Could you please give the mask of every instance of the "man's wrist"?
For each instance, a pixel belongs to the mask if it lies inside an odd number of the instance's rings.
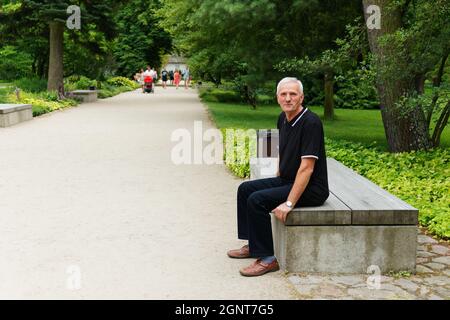
[[[287,207],[291,209],[292,211],[293,207],[293,203],[291,201],[287,200],[285,203]]]

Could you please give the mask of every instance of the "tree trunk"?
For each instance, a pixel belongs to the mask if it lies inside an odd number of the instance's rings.
[[[382,117],[389,149],[392,152],[400,152],[432,148],[432,144],[428,133],[425,114],[419,105],[409,108],[398,106],[397,103],[400,102],[402,97],[415,91],[416,81],[414,74],[398,77],[397,74],[387,74],[379,71],[377,81],[377,89],[380,97]],[[373,5],[379,6],[381,10],[381,29],[368,29],[368,36],[370,48],[377,60],[378,68],[388,65],[392,61],[395,48],[393,45],[387,44],[381,47],[378,42],[379,38],[387,34],[395,33],[402,25],[401,19],[402,13],[402,8],[392,9],[392,0],[363,0],[363,6],[366,19],[371,15],[366,12],[368,6]],[[404,72],[405,67],[408,63],[406,55],[395,61],[397,68]]]
[[[38,75],[40,79],[45,79],[48,74],[48,59],[39,58],[38,60],[37,67],[37,75]]]
[[[324,91],[325,95],[324,108],[324,119],[329,120],[333,120],[334,116],[334,92],[333,88],[334,84],[334,78],[333,73],[329,72],[326,72],[324,76]]]
[[[50,45],[49,62],[48,79],[47,90],[52,91],[60,91],[63,86],[63,43],[64,23],[54,21],[50,23]]]
[[[257,108],[257,104],[255,91],[251,89],[248,85],[244,85],[244,93],[246,102],[251,105],[253,109],[255,109]]]
[[[32,72],[33,76],[37,75],[37,58],[38,57],[34,56],[33,61],[31,66],[32,70]]]

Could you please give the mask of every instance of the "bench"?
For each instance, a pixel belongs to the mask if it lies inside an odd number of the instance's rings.
[[[33,118],[32,106],[28,104],[0,104],[0,127],[7,127],[29,120]]]
[[[282,223],[272,214],[272,228],[275,253],[282,269],[291,272],[358,273],[367,273],[370,266],[377,266],[381,272],[398,271],[406,271],[415,272],[417,243],[418,210],[384,190],[332,158],[328,158],[327,161],[330,196],[322,206],[316,207],[296,208],[288,215],[286,223]],[[251,179],[256,179],[275,176],[277,169],[277,158],[258,158],[250,160]]]
[[[72,92],[72,95],[76,98],[80,99],[83,103],[93,102],[97,101],[98,97],[98,93],[97,90],[76,90]]]

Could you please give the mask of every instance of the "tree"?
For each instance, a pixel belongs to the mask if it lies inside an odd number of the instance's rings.
[[[163,29],[160,25],[161,18],[154,13],[161,5],[160,1],[137,0],[133,0],[122,6],[115,18],[119,35],[114,43],[114,56],[118,65],[118,71],[123,75],[131,76],[138,70],[149,64],[156,69],[161,66],[161,56],[169,52],[172,48],[172,40],[168,32]]]
[[[31,17],[32,11],[23,7],[22,1],[3,1],[0,10],[0,42],[1,46],[5,46],[14,47],[16,51],[30,55],[32,59],[28,69],[33,75],[37,75],[41,77],[47,77],[48,69],[48,31],[45,27],[45,23],[37,20],[29,19],[19,19],[18,16],[22,15]],[[17,76],[25,76],[23,74]]]
[[[447,20],[450,15],[450,0],[437,0],[432,2],[424,0],[411,1],[407,0],[398,1],[386,0],[363,0],[364,11],[367,19],[373,14],[369,9],[369,5],[377,5],[381,11],[381,29],[368,29],[368,36],[370,48],[374,55],[377,68],[377,88],[381,103],[381,110],[387,140],[390,151],[395,152],[428,149],[439,145],[440,136],[449,119],[450,111],[450,102],[447,91],[436,89],[442,86],[442,74],[448,57],[450,46],[450,25]],[[432,79],[435,67],[439,65],[438,74],[434,76],[434,92],[431,99],[427,99],[426,84],[427,77]],[[433,130],[431,126],[432,119],[437,119]]]
[[[253,0],[244,2],[236,0],[217,1],[213,0],[166,0],[161,14],[165,17],[168,28],[175,39],[175,45],[189,57],[196,65],[208,70],[208,72],[198,72],[205,75],[215,74],[226,80],[235,80],[251,105],[255,103],[255,92],[269,80],[274,82],[283,75],[273,66],[285,59],[307,55],[314,57],[332,45],[336,37],[343,34],[345,25],[361,14],[360,2],[356,0]],[[198,55],[201,55],[203,60],[210,61],[207,65],[200,65]],[[215,63],[218,59],[222,63]]]
[[[358,18],[356,24],[347,26],[347,33],[344,39],[336,39],[337,49],[323,51],[319,56],[312,60],[307,56],[300,59],[296,58],[290,59],[286,59],[276,66],[277,69],[284,72],[292,72],[299,74],[303,77],[307,77],[313,75],[319,75],[323,80],[324,102],[324,119],[331,120],[334,118],[334,91],[335,75],[341,74],[346,70],[353,69],[358,67],[359,60],[364,63],[364,58],[367,54],[365,31]]]
[[[48,30],[49,55],[48,70],[48,90],[60,90],[63,86],[63,78],[64,74],[63,61],[64,36],[65,24],[68,17],[67,8],[71,5],[76,4],[81,7],[82,25],[82,30],[89,30],[88,25],[105,34],[105,37],[112,38],[114,34],[112,19],[112,10],[121,2],[111,0],[93,1],[87,0],[77,1],[55,0],[24,0],[14,2],[9,9],[0,13],[0,22],[8,21],[7,29],[15,34],[19,34],[28,27],[36,24],[41,28]]]

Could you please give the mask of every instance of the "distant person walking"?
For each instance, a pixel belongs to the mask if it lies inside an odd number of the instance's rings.
[[[185,89],[189,89],[188,88],[190,84],[190,72],[188,66],[183,76],[185,87]]]
[[[181,78],[181,75],[178,70],[175,70],[174,77],[174,81],[176,88],[177,89],[178,89]]]
[[[169,72],[170,85],[173,85],[174,81],[174,72],[175,71],[171,70]]]
[[[154,84],[156,84],[158,78],[158,74],[156,70],[152,68],[151,67],[150,73],[151,71],[151,75],[153,79]]]
[[[143,93],[144,91],[144,69],[141,69],[140,71],[139,84],[141,85],[142,91]]]
[[[169,75],[167,71],[165,70],[167,69],[163,69],[161,73],[161,77],[164,90],[165,89],[166,89],[168,78]]]
[[[140,78],[141,72],[139,71],[137,71],[134,76],[134,80],[138,83],[140,83]]]
[[[142,92],[145,93],[145,78],[151,78],[152,85],[154,84],[154,80],[151,68],[150,66],[147,66],[147,70],[146,71],[142,73],[142,83],[143,81],[142,88]]]

